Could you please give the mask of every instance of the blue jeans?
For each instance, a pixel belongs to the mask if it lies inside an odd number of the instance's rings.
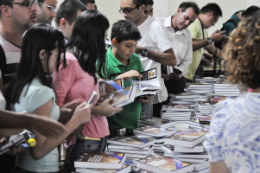
[[[69,160],[69,163],[71,170],[74,170],[74,161],[78,159],[81,154],[85,152],[92,153],[90,152],[100,153],[104,152],[107,144],[107,137],[103,137],[105,138],[101,138],[101,141],[92,140],[78,139],[77,140],[72,153]]]

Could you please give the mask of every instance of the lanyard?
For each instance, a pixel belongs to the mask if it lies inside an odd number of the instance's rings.
[[[198,18],[201,24],[202,31],[203,37],[203,39],[205,39],[204,34],[204,28],[202,23],[200,19]]]

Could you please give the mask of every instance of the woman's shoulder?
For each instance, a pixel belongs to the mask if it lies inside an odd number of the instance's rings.
[[[27,96],[37,95],[41,97],[45,97],[54,96],[54,93],[52,89],[47,86],[43,85],[39,80],[35,78],[35,80],[34,78],[30,85],[29,84],[24,87],[23,91],[25,94],[25,91]]]
[[[65,56],[66,58],[67,64],[72,63],[78,63],[78,61],[76,57],[71,53],[70,52],[66,52]]]

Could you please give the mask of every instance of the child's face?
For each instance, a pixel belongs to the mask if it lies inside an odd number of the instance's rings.
[[[129,56],[132,56],[134,52],[135,53],[137,42],[138,41],[132,40],[126,40],[128,41],[123,41],[119,44],[116,45],[117,51],[117,53],[121,59],[126,60],[127,60],[131,57]]]

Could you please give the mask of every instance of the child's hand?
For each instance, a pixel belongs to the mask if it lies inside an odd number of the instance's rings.
[[[134,77],[138,77],[140,75],[138,71],[134,70],[130,70],[132,71],[129,71],[118,76],[116,79],[121,79],[119,78],[126,80],[130,79]]]

